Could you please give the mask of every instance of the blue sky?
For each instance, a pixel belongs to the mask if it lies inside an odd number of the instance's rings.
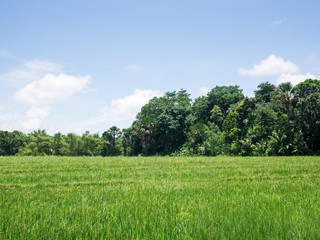
[[[172,90],[186,89],[194,99],[217,85],[239,85],[247,96],[253,96],[253,92],[260,83],[267,81],[276,84],[287,81],[295,84],[307,78],[320,78],[320,44],[319,37],[320,21],[319,16],[320,2],[308,0],[238,0],[211,1],[201,0],[163,0],[159,1],[145,0],[121,0],[117,1],[99,0],[59,0],[51,1],[29,0],[0,0],[0,130],[16,130],[28,132],[37,129],[46,129],[50,134],[59,131],[64,133],[71,132],[81,133],[87,130],[93,133],[101,133],[113,125],[123,128],[129,127],[140,108],[151,98]]]

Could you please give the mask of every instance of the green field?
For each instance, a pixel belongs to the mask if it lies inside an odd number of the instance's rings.
[[[4,157],[0,159],[0,239],[320,239],[320,157],[298,157],[238,158],[226,157],[206,158],[202,157],[186,158],[155,157],[145,158],[102,158],[34,157],[27,158]]]

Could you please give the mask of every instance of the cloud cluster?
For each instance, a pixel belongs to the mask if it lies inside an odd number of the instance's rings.
[[[1,78],[14,85],[17,89],[13,95],[13,98],[19,107],[25,105],[27,108],[24,116],[19,113],[1,114],[3,116],[0,120],[0,126],[5,129],[20,129],[24,131],[31,131],[43,127],[43,123],[50,113],[50,111],[54,103],[58,101],[63,101],[73,96],[74,94],[84,92],[86,91],[91,80],[91,76],[75,76],[64,74],[63,69],[61,65],[47,60],[32,60],[24,62],[24,63],[1,76]],[[14,119],[13,123],[9,122]],[[0,110],[4,108],[1,106]]]
[[[24,87],[15,93],[14,99],[19,102],[28,104],[32,106],[41,106],[45,105],[50,104],[55,101],[63,100],[69,97],[78,92],[82,92],[86,90],[91,80],[90,76],[78,77],[73,76],[64,74],[55,75],[51,74],[46,74],[45,76],[28,84]]]
[[[277,76],[277,84],[285,82],[290,82],[295,85],[309,78],[317,78],[313,74],[309,73],[304,74],[300,73],[299,67],[294,63],[290,61],[286,61],[282,58],[275,55],[271,55],[266,58],[262,60],[257,64],[255,64],[252,68],[248,69],[242,69],[244,68],[239,69],[239,74],[243,76],[248,76],[252,77],[257,76]]]

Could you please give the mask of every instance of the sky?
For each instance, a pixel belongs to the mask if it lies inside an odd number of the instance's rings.
[[[205,94],[216,86],[238,85],[246,96],[251,97],[259,84],[267,81],[276,85],[289,81],[296,84],[308,78],[320,79],[320,21],[319,17],[320,1],[314,0],[135,0],[57,0],[53,1],[31,0],[0,0],[0,130],[31,132],[38,129],[44,129],[51,134],[56,132],[81,134],[86,131],[93,133],[102,133],[115,125],[121,129],[129,127],[142,107],[152,98],[161,96],[166,92],[186,89],[193,99]]]

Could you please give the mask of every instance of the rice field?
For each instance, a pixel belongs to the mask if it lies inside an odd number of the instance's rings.
[[[188,158],[178,157],[140,157],[132,158],[116,157],[112,158],[88,157],[0,157],[0,239],[149,239],[320,239],[320,157],[217,157],[213,158],[197,157]]]

